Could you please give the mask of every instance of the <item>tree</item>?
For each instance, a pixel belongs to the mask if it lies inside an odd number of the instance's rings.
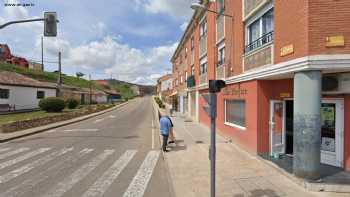
[[[85,74],[81,72],[77,72],[76,75],[78,79],[79,77],[79,79],[84,76],[85,76]]]

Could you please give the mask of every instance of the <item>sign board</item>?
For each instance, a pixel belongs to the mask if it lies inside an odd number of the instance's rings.
[[[291,54],[294,53],[294,45],[292,44],[285,46],[281,48],[280,52],[280,56],[283,57]]]
[[[326,47],[332,47],[345,46],[345,40],[344,36],[329,36],[327,37],[326,38]]]

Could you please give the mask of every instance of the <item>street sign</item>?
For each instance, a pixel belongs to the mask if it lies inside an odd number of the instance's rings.
[[[55,12],[45,12],[44,15],[44,36],[49,37],[56,37],[57,35],[57,13]]]

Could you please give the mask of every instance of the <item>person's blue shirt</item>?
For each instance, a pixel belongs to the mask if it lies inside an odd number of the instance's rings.
[[[169,118],[165,116],[162,116],[160,119],[160,131],[162,135],[169,135],[170,130],[172,126],[172,124]]]

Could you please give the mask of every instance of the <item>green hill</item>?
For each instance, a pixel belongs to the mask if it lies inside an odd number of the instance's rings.
[[[14,72],[27,76],[40,81],[56,83],[58,79],[58,73],[51,72],[47,72],[39,71],[23,68],[8,64],[0,63],[0,71],[2,70]],[[69,76],[62,74],[63,83],[66,85],[79,87],[84,88],[89,88],[90,86],[90,81],[80,78],[80,79],[74,76]],[[98,89],[102,91],[103,87],[99,85],[94,82],[91,82],[94,89]]]

